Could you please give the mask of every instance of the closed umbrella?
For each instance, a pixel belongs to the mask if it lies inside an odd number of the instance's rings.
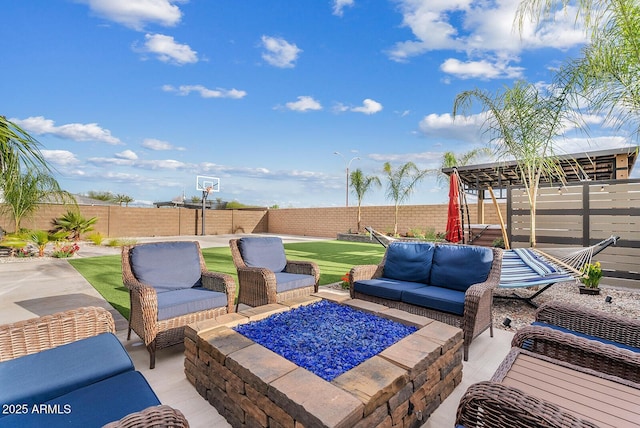
[[[449,199],[447,223],[445,238],[448,242],[456,243],[462,240],[462,233],[461,218],[459,198],[459,189],[457,176],[454,172],[450,176],[450,182]]]

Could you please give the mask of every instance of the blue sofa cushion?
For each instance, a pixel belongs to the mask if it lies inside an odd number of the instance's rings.
[[[276,292],[279,293],[296,289],[315,285],[315,277],[311,275],[299,274],[294,274],[283,272],[275,272],[276,282]]]
[[[130,257],[133,273],[140,282],[155,288],[158,293],[171,290],[190,288],[201,285],[201,276],[200,257],[196,245],[192,242],[164,242],[159,243],[139,245],[132,248]]]
[[[158,320],[164,320],[196,312],[227,306],[228,302],[227,295],[221,292],[212,291],[202,287],[193,287],[195,288],[177,290],[158,293]]]
[[[430,284],[436,286],[448,288],[454,290],[465,291],[473,284],[484,282],[487,278],[492,266],[493,260],[493,251],[489,248],[473,246],[453,245],[438,245],[435,250],[431,272]]]
[[[132,361],[116,336],[110,333],[104,333],[99,335],[0,363],[0,404],[39,404],[77,389],[121,373],[134,370]]]
[[[417,242],[393,242],[387,249],[383,273],[383,277],[403,281],[409,281],[427,283],[429,282],[432,261],[435,246],[431,243]]]
[[[462,316],[464,312],[465,292],[436,286],[428,286],[402,292],[401,299],[403,302],[439,311]]]
[[[589,335],[571,330],[558,326],[542,322],[537,321],[532,323],[532,325],[536,325],[544,327],[548,327],[562,332],[572,334],[576,336],[600,342],[601,343],[611,345],[634,352],[640,354],[640,348],[617,342],[609,340],[595,336]]]
[[[375,278],[377,279],[355,281],[354,285],[354,289],[356,292],[389,300],[400,301],[402,292],[406,290],[411,290],[428,286],[423,283],[404,281],[386,278]]]
[[[129,371],[75,390],[55,399],[39,403],[35,412],[31,406],[27,415],[12,415],[0,419],[0,427],[42,428],[73,427],[100,427],[110,422],[116,421],[131,413],[140,411],[148,407],[157,406],[160,402],[142,374],[136,371]],[[48,410],[39,414],[36,410],[42,408]],[[97,367],[94,363],[90,367]]]
[[[258,267],[267,268],[275,273],[284,271],[287,262],[283,244],[281,238],[277,237],[247,237],[239,239],[239,250],[245,263],[249,267]]]

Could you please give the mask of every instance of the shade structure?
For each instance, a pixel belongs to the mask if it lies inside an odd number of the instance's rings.
[[[447,223],[445,238],[448,242],[456,243],[462,240],[461,211],[460,213],[459,187],[457,174],[454,173],[450,175],[450,182],[449,199]]]

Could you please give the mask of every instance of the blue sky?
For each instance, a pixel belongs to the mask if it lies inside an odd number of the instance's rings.
[[[521,37],[512,27],[518,1],[430,0],[27,0],[3,3],[1,34],[4,46],[0,73],[3,113],[38,139],[63,188],[74,193],[101,191],[130,195],[140,204],[201,195],[195,188],[196,175],[220,177],[222,190],[211,197],[264,206],[297,207],[344,206],[346,165],[380,177],[384,187],[365,196],[364,205],[392,204],[385,196],[384,161],[396,166],[412,160],[422,169],[439,167],[444,151],[462,153],[487,144],[479,130],[482,120],[477,113],[451,121],[454,97],[463,90],[478,88],[494,91],[519,79],[543,85],[551,81],[553,68],[569,56],[576,55],[585,38],[570,14],[538,28],[528,24]],[[623,132],[603,125],[602,117],[588,118],[593,127],[590,140],[576,134],[558,144],[567,153],[622,147],[633,143]],[[431,176],[421,183],[407,204],[445,203],[448,191]]]

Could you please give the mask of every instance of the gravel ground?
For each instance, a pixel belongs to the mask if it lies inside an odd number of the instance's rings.
[[[533,300],[538,305],[550,301],[562,301],[637,319],[640,318],[640,290],[622,289],[601,285],[600,295],[589,295],[579,294],[577,282],[566,282],[553,285]],[[494,327],[516,332],[516,330],[533,322],[535,309],[523,301],[494,298]],[[493,294],[498,295],[508,295],[515,291],[522,296],[528,296],[533,294],[536,290],[522,289],[499,289]],[[506,316],[512,320],[510,328],[505,327],[502,323]],[[607,295],[612,298],[611,303],[604,302]]]

